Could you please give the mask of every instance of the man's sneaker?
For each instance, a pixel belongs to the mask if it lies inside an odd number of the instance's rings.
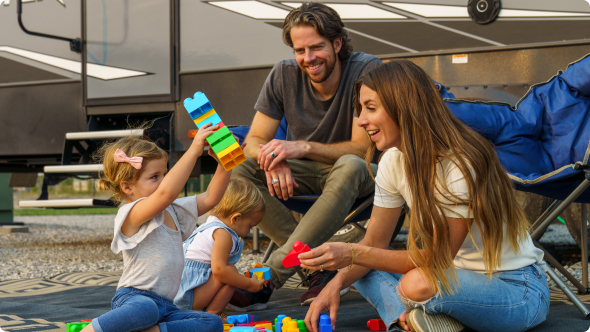
[[[406,319],[408,325],[411,331],[416,332],[457,332],[462,331],[465,327],[465,325],[449,315],[443,314],[431,314],[425,313],[423,309],[414,309],[409,313],[407,314]]]
[[[227,305],[228,310],[241,312],[255,310],[261,310],[266,309],[268,301],[272,294],[272,290],[269,285],[264,285],[261,290],[255,293],[252,293],[244,289],[237,288],[229,301]]]
[[[331,279],[332,280],[336,275],[338,271],[325,271],[321,272],[317,271],[308,276],[308,280],[310,280],[310,285],[309,290],[300,297],[301,305],[307,305],[311,304]],[[340,291],[340,297],[349,292],[350,286]]]

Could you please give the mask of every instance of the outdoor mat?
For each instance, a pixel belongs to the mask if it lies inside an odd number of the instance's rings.
[[[110,301],[115,292],[120,272],[107,272],[103,273],[65,273],[50,279],[31,279],[0,282],[0,331],[17,331],[22,332],[45,331],[50,332],[66,330],[66,323],[94,318],[110,310]],[[537,332],[551,331],[584,332],[589,330],[590,324],[562,292],[556,289],[551,290],[551,306],[548,320],[530,331]],[[307,289],[302,286],[297,287],[300,281],[296,274],[284,287],[274,292],[267,309],[250,313],[256,315],[259,320],[274,320],[278,314],[284,314],[297,319],[304,319],[308,308],[299,305],[299,298]],[[378,318],[377,313],[370,304],[361,297],[353,288],[349,293],[343,296],[338,316],[337,331],[369,331],[365,323],[370,319]],[[580,295],[581,300],[590,308],[590,295]]]

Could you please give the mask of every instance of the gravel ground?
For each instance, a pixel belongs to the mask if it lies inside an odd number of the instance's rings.
[[[116,255],[110,251],[110,246],[113,235],[113,227],[114,215],[88,215],[86,216],[26,216],[16,217],[17,221],[24,222],[29,229],[29,233],[14,233],[6,235],[0,235],[0,281],[17,279],[34,278],[50,278],[62,273],[71,272],[94,272],[123,271],[122,254]],[[245,249],[237,266],[240,271],[244,271],[250,266],[262,259],[263,254],[252,254],[252,241],[247,239]],[[266,246],[268,241],[261,241],[260,245],[263,250]]]
[[[114,215],[89,215],[85,216],[26,216],[16,217],[17,221],[24,222],[29,228],[29,233],[15,233],[7,235],[0,235],[0,281],[30,278],[50,278],[62,273],[73,272],[96,272],[121,271],[123,267],[122,255],[116,255],[110,251],[110,244],[112,239]],[[564,224],[553,224],[541,239],[540,243],[576,245]],[[252,240],[247,238],[245,248],[240,260],[237,265],[238,269],[243,272],[251,265],[262,260],[263,253],[252,254]],[[576,278],[581,279],[581,263],[566,267]],[[266,248],[269,241],[262,239],[260,245],[262,251]],[[405,240],[406,236],[401,233],[396,240]],[[199,221],[204,223],[204,218]]]

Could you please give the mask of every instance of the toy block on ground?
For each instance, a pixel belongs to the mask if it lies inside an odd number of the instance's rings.
[[[236,324],[234,325],[248,323],[252,320],[251,319],[250,315],[246,314],[241,314],[243,315],[236,315],[228,316],[226,319],[226,323],[229,324]]]
[[[233,324],[223,324],[224,326],[224,332],[227,331],[228,331],[235,325]]]
[[[372,331],[383,331],[387,330],[387,329],[384,323],[381,319],[372,319],[367,322],[367,327]]]
[[[282,319],[281,331],[283,332],[287,332],[287,327],[289,323],[290,322],[292,321],[291,317],[286,317]]]
[[[285,332],[299,332],[298,326],[297,323],[299,322],[295,321],[292,320],[288,322],[285,327]]]
[[[282,332],[283,323],[283,319],[284,319],[288,316],[284,315],[280,315],[276,317],[275,327],[274,331],[277,332]]]
[[[248,272],[250,277],[252,278],[256,276],[256,278],[260,281],[264,280],[266,281],[270,280],[271,276],[270,270],[269,266],[264,268],[254,268],[249,270]]]
[[[67,323],[66,327],[66,331],[69,332],[78,332],[82,330],[86,325],[91,324],[91,322],[78,322],[74,323]]]
[[[254,321],[250,322],[241,324],[237,324],[237,326],[256,326],[266,324],[272,324],[272,322],[268,321]]]
[[[297,325],[298,327],[300,332],[308,332],[308,330],[305,324],[304,320],[299,320],[297,321]]]
[[[300,242],[302,241],[295,241],[297,242],[293,243],[293,248],[287,255],[283,260],[282,263],[285,268],[288,268],[300,265],[301,263],[297,256],[302,253],[307,252],[311,250],[308,245],[305,244],[305,245]]]
[[[259,323],[254,326],[259,327],[263,327],[265,329],[273,331],[271,330],[273,330],[273,326],[271,322],[262,323],[258,322]]]
[[[241,163],[246,160],[244,153],[233,135],[225,125],[210,103],[205,94],[201,92],[196,92],[193,98],[188,98],[184,100],[184,106],[193,120],[195,124],[199,129],[206,123],[211,123],[220,127],[214,133],[207,137],[207,141],[217,156],[220,162],[226,171],[230,170]]]
[[[234,327],[233,327],[228,331],[233,332],[256,332],[256,327],[252,326],[236,326]]]
[[[322,314],[321,316],[320,314],[319,325],[318,323],[319,332],[332,332],[332,326],[330,317],[326,314]]]

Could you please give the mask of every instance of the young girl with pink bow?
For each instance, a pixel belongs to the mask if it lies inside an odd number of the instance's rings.
[[[127,202],[119,210],[115,219],[114,236],[111,246],[113,253],[123,252],[124,269],[111,305],[113,310],[97,318],[84,328],[83,332],[140,331],[223,331],[222,321],[217,315],[189,310],[180,310],[172,301],[179,288],[184,265],[183,243],[195,229],[198,217],[212,209],[221,200],[230,179],[231,171],[227,172],[219,165],[206,192],[192,197],[178,198],[193,168],[198,157],[202,155],[206,143],[205,138],[218,128],[209,124],[200,128],[189,149],[168,173],[168,154],[152,142],[136,137],[127,137],[103,146],[98,153],[105,169],[100,175],[99,189],[111,191],[115,200]],[[215,156],[210,149],[209,154]]]

